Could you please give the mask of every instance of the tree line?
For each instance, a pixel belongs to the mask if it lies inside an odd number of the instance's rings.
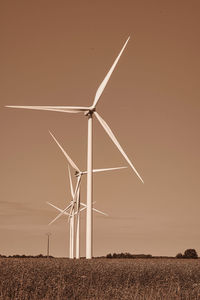
[[[18,254],[6,256],[7,255],[1,255],[0,253],[0,258],[47,258],[47,255],[43,255],[41,254],[33,256],[34,255],[23,255],[25,254],[21,255],[18,255]],[[48,257],[50,258],[54,258],[54,257],[49,255]]]
[[[114,253],[112,254],[110,253],[105,256],[98,257],[100,258],[107,258],[111,259],[120,258],[167,258],[167,256],[153,256],[150,254],[132,254],[127,252],[123,253]],[[175,258],[182,259],[186,258],[197,259],[198,257],[197,251],[194,249],[186,249],[182,255],[182,253],[178,253],[175,257]],[[0,253],[0,258],[48,258],[54,258],[53,256],[41,255],[43,254],[35,255],[36,256],[30,255],[18,255],[18,254],[6,256],[7,255],[1,255]],[[84,258],[83,256],[82,258]],[[171,256],[170,258],[172,258]]]
[[[110,253],[106,255],[106,258],[114,258],[112,259],[119,258],[163,258],[167,256],[153,256],[150,254],[133,254],[125,252],[126,253],[114,253],[112,254]],[[186,249],[184,252],[184,254],[180,253],[179,253],[174,257],[179,259],[182,258],[189,258],[194,259],[198,258],[198,255],[196,250],[194,249]]]

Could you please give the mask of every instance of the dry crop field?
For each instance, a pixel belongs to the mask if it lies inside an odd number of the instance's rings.
[[[52,259],[42,258],[0,258],[0,300],[14,299],[23,300],[27,299],[34,300],[47,299],[45,300],[72,299],[138,299],[200,299],[200,259],[98,259],[94,259],[90,261],[84,259],[78,260],[71,260],[59,258]]]

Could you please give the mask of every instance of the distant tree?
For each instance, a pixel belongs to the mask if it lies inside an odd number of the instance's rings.
[[[107,257],[108,258],[112,258],[112,254],[111,253],[107,254],[106,258]]]
[[[185,250],[184,254],[184,258],[196,258],[194,259],[198,258],[198,255],[195,249],[188,249],[186,250]]]
[[[183,257],[182,253],[178,253],[176,256],[176,258],[181,259],[179,258],[183,258]]]
[[[123,253],[122,257],[125,258],[133,258],[133,255],[129,253],[125,252],[126,253]]]

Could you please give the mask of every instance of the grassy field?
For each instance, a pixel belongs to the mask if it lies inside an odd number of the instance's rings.
[[[0,300],[14,299],[23,300],[28,299],[33,300],[84,299],[144,299],[200,299],[200,259],[114,259],[94,259],[90,261],[82,259],[78,261],[65,259],[49,259],[43,258],[39,259],[33,258],[0,258]]]

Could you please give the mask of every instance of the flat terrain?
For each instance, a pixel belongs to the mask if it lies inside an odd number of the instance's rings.
[[[22,300],[26,299],[35,300],[46,299],[44,300],[73,299],[145,299],[200,299],[200,259],[98,259],[93,259],[91,262],[84,259],[78,261],[58,258],[54,259],[40,258],[0,258],[0,300],[15,299]]]

